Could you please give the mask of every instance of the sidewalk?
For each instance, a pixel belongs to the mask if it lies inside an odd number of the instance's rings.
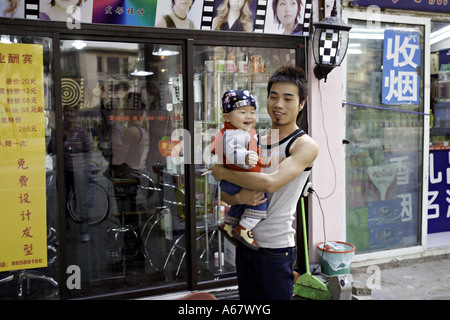
[[[450,254],[443,255],[399,261],[394,261],[375,266],[379,272],[379,277],[377,281],[374,270],[368,272],[367,267],[350,268],[353,280],[353,297],[354,300],[450,300]],[[218,300],[239,300],[238,289],[236,285],[232,287],[209,290]],[[179,293],[169,294],[144,298],[142,299],[157,300],[172,300],[179,299],[191,293],[189,292],[183,292]],[[367,285],[372,286],[380,285],[371,290],[367,288]]]
[[[367,285],[373,288],[370,293],[366,298],[374,300],[450,300],[450,255],[446,255],[401,261],[395,261],[377,266],[379,271],[379,280],[377,284],[375,272],[364,267],[357,268],[351,271],[354,281],[353,288],[363,288]]]

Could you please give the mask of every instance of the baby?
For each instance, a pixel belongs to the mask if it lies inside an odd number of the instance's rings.
[[[224,93],[222,100],[223,115],[225,123],[223,129],[214,137],[211,148],[212,153],[223,157],[223,162],[226,167],[234,170],[260,172],[264,165],[259,162],[256,130],[254,128],[256,121],[256,105],[255,100],[251,93],[247,90],[231,90]],[[236,239],[250,248],[256,250],[260,248],[253,238],[252,230],[261,220],[266,218],[268,205],[267,201],[257,206],[239,205],[232,206],[225,216],[224,223],[219,226],[219,230],[223,232],[226,237],[234,243]],[[220,184],[222,190],[231,195],[237,193],[242,188],[223,179]]]

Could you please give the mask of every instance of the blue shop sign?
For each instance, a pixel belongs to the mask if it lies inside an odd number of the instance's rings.
[[[429,179],[428,202],[428,233],[433,233],[450,231],[450,150],[430,150],[429,159]]]
[[[449,0],[356,0],[351,3],[355,6],[361,6],[365,7],[373,5],[383,8],[416,11],[422,11],[435,12],[450,13],[450,5]]]
[[[386,29],[384,37],[383,64],[382,93],[382,103],[387,105],[404,104],[419,104],[420,88],[420,77],[417,70],[421,62],[421,48],[419,40],[422,33],[411,29]]]

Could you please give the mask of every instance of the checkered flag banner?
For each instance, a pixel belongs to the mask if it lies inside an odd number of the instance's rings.
[[[327,29],[321,33],[320,38],[320,46],[319,56],[322,57],[322,61],[319,62],[322,64],[334,64],[336,58],[337,52],[339,49],[339,31],[334,30],[330,29]]]
[[[202,15],[200,27],[201,30],[211,30],[212,28],[213,15],[214,7],[214,0],[204,0],[203,5]]]
[[[305,7],[303,23],[303,35],[305,36],[309,36],[310,34],[310,24],[312,17],[312,0],[306,0]]]
[[[255,14],[254,27],[254,31],[259,33],[263,33],[264,32],[265,20],[267,5],[267,0],[258,0],[258,1]]]
[[[39,0],[25,0],[25,18],[28,19],[37,20],[39,17]]]

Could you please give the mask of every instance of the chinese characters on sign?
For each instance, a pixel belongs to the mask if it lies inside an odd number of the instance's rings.
[[[143,8],[139,8],[135,10],[135,8],[134,7],[130,7],[126,9],[126,12],[123,6],[118,6],[114,9],[114,13],[118,15],[121,15],[126,13],[127,15],[134,15],[136,14],[140,16],[143,16],[145,11]],[[105,14],[112,15],[113,13],[113,8],[111,5],[107,5],[105,8]]]
[[[0,182],[0,198],[2,206],[0,213],[0,271],[45,267],[47,263],[45,159],[44,93],[43,82],[43,50],[41,45],[19,44],[0,44],[0,115],[0,168],[2,172]]]
[[[353,6],[370,6],[374,5],[380,8],[388,8],[400,10],[406,10],[435,12],[448,13],[450,9],[450,5],[449,0],[392,0],[357,0],[353,1]]]
[[[144,0],[122,1],[93,0],[92,9],[92,23],[96,23],[119,24],[126,25],[147,26],[151,27],[155,26],[155,18],[158,0]],[[170,1],[167,1],[163,4],[170,6]]]
[[[420,33],[416,31],[402,31],[395,29],[387,29],[385,32],[384,42],[383,63],[382,98],[382,103],[387,105],[400,104],[419,104],[420,82],[420,77],[417,68],[420,67],[421,57],[421,47],[419,41]]]
[[[430,150],[429,159],[429,179],[428,202],[428,233],[445,232],[450,230],[450,150]]]

